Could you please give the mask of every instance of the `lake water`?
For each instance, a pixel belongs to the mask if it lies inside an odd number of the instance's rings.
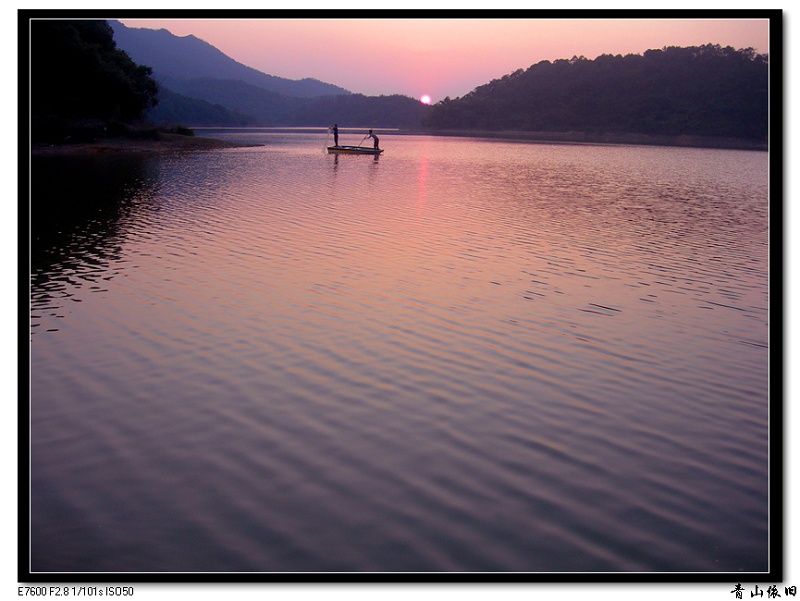
[[[763,572],[769,568],[768,155],[760,152],[625,146],[558,145],[382,134],[382,157],[326,155],[324,134],[239,131],[211,135],[264,146],[161,156],[35,157],[32,176],[30,558],[33,572]]]

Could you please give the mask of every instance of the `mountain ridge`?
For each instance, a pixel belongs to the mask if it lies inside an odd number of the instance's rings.
[[[371,97],[353,93],[343,88],[311,78],[292,80],[267,74],[237,62],[210,44],[192,35],[178,37],[164,29],[159,30],[130,28],[118,21],[109,21],[118,48],[128,54],[133,61],[151,68],[160,89],[159,102],[146,117],[156,124],[199,126],[327,126],[332,123],[359,122],[375,127],[418,128],[422,118],[429,108],[416,100],[402,95]]]
[[[293,80],[267,74],[234,60],[212,45],[193,35],[177,36],[164,29],[129,28],[119,21],[109,20],[109,24],[112,28],[117,46],[128,54],[134,62],[152,67],[154,78],[160,83],[165,80],[198,79],[236,79],[268,91],[284,95],[303,98],[329,95],[350,94],[346,89],[311,78]]]
[[[712,44],[695,47],[667,47],[638,54],[579,57],[540,62],[477,87],[464,97],[444,100],[430,107],[406,96],[364,96],[314,79],[288,80],[266,74],[239,63],[196,36],[177,37],[166,30],[129,29],[117,21],[111,23],[119,47],[135,61],[151,69],[163,92],[164,101],[147,115],[156,123],[221,126],[328,126],[333,123],[432,131],[497,131],[540,132],[549,136],[571,134],[608,135],[693,136],[766,140],[768,127],[769,56]]]

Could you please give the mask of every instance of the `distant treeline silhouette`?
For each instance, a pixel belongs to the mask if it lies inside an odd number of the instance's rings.
[[[137,64],[115,44],[113,27],[103,20],[31,20],[31,117],[33,141],[72,139],[130,131],[128,125],[146,117],[157,122],[196,125],[268,125],[319,126],[333,123],[410,129],[525,132],[719,137],[766,141],[768,129],[769,56],[712,44],[689,48],[672,47],[623,56],[602,55],[591,61],[584,57],[542,62],[482,85],[460,99],[447,98],[430,108],[409,97],[396,95],[375,97],[351,94],[297,98],[266,90],[235,79],[168,79],[178,90],[157,85],[150,67]]]
[[[227,80],[211,78],[197,78],[184,80],[170,79],[160,86],[159,105],[147,116],[157,122],[176,122],[212,126],[309,126],[326,127],[335,122],[346,123],[350,126],[374,126],[378,127],[419,128],[422,117],[428,108],[417,100],[401,95],[379,96],[367,96],[360,94],[344,94],[309,97],[293,97],[269,91],[239,80]]]
[[[116,47],[112,30],[106,21],[94,20],[31,20],[31,115],[33,140],[54,139],[83,134],[91,138],[99,131],[122,127],[138,119],[157,103],[158,86],[151,76],[152,72],[149,67],[135,64],[126,53]]]
[[[422,122],[424,126],[433,130],[469,130],[551,132],[620,133],[676,136],[683,135],[726,137],[766,140],[768,127],[768,57],[749,48],[740,50],[709,44],[697,47],[668,47],[661,50],[649,50],[642,55],[602,55],[593,60],[575,56],[570,60],[544,61],[481,86],[463,97],[455,99],[448,98],[433,106]]]

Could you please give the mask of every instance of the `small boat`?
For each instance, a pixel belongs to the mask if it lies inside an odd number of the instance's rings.
[[[333,154],[355,154],[378,155],[382,154],[384,149],[376,149],[371,147],[357,146],[349,146],[345,145],[343,146],[331,146],[327,147],[328,153]]]

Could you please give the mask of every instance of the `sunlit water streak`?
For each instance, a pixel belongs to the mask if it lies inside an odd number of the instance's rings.
[[[386,135],[383,157],[329,156],[319,136],[239,133],[227,136],[265,143],[263,147],[151,158],[96,158],[86,164],[34,163],[33,204],[48,207],[34,222],[31,304],[31,560],[34,571],[680,571],[765,571],[768,566],[768,160],[765,153],[661,148],[547,145]],[[78,215],[53,208],[85,201],[93,207]]]

